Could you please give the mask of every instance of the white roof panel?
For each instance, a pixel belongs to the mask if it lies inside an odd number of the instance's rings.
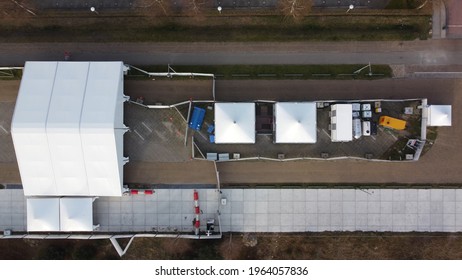
[[[331,110],[332,114],[331,119],[331,140],[334,142],[343,142],[352,141],[353,137],[352,112],[352,104],[336,104],[331,106]]]
[[[53,89],[57,66],[57,62],[26,62],[17,100],[13,119],[14,129],[25,128],[29,130],[32,128],[45,128],[45,125],[48,114],[48,109]]]
[[[57,188],[57,192],[61,195],[80,195],[89,193],[84,160],[80,135],[80,121],[89,67],[90,63],[86,62],[74,62],[70,63],[59,63],[48,115],[47,124],[47,135],[49,143],[49,147]]]
[[[25,195],[46,195],[56,193],[56,187],[51,160],[48,148],[49,147],[48,140],[46,136],[46,122],[48,113],[48,109],[52,94],[57,66],[57,62],[26,62],[13,117],[12,124],[12,136],[19,168],[23,185],[28,186],[24,190]]]
[[[451,113],[452,115],[452,106],[450,105],[430,105],[428,108],[428,126],[451,126],[452,124]]]
[[[300,103],[294,102],[279,102],[275,104],[276,136],[276,143],[315,143],[317,135],[316,118],[316,104],[311,102],[304,102]]]
[[[255,143],[255,103],[215,103],[215,143]]]
[[[34,231],[60,231],[59,198],[27,198],[27,231],[31,232]]]
[[[93,231],[93,198],[60,198],[60,231]]]
[[[121,162],[118,162],[116,147],[117,138],[122,138],[114,134],[114,130],[106,129],[104,130],[100,129],[97,132],[93,132],[89,130],[82,131],[81,135],[83,151],[85,156],[85,163],[87,170],[88,183],[90,187],[90,195],[111,196],[118,196],[122,195],[122,183],[120,174],[123,173]]]
[[[119,80],[123,78],[123,62],[92,62],[89,69],[88,79],[86,87],[86,92],[81,121],[81,129],[94,128],[115,128],[115,115],[118,102],[123,102],[123,88],[121,88]]]

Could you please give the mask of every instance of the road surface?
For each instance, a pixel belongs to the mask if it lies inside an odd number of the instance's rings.
[[[304,42],[282,43],[142,43],[110,43],[106,44],[94,43],[0,43],[0,60],[1,66],[22,66],[26,60],[63,60],[64,51],[71,51],[73,60],[87,60],[94,61],[121,60],[128,64],[139,65],[167,64],[178,65],[211,65],[234,64],[354,64],[358,63],[419,65],[423,66],[446,65],[462,65],[462,40],[415,40],[417,41],[389,42]]]

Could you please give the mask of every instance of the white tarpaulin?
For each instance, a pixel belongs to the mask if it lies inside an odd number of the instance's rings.
[[[51,196],[71,195],[80,196],[122,196],[123,168],[124,161],[123,152],[123,134],[125,130],[123,123],[123,62],[26,62],[12,122],[12,135],[25,195],[30,196],[46,195]]]
[[[255,143],[255,103],[215,103],[215,143],[219,144],[232,143]]]
[[[430,105],[428,108],[428,126],[450,126],[452,125],[451,114],[452,109],[451,105]]]
[[[65,197],[60,199],[60,231],[93,231],[93,198],[74,198]]]
[[[343,142],[352,141],[353,137],[353,131],[352,108],[352,104],[336,104],[331,106],[331,140],[334,142]]]
[[[303,102],[299,103],[295,102],[279,102],[275,104],[275,121],[276,131],[275,129],[276,137],[276,143],[315,143],[317,135],[316,120],[316,104],[311,102]]]
[[[27,198],[27,231],[60,231],[60,219],[59,210],[60,212],[59,198]]]

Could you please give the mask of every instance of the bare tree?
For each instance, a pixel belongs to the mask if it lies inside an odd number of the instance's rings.
[[[205,0],[185,0],[184,2],[183,0],[184,9],[185,13],[194,16],[198,16],[202,14],[205,6],[206,2]]]
[[[279,6],[282,12],[286,17],[290,17],[294,19],[294,20],[298,20],[302,18],[306,15],[311,11],[312,4],[312,0],[279,0]]]
[[[162,11],[165,16],[169,15],[171,9],[170,4],[171,2],[168,0],[154,0],[155,5],[159,7]]]
[[[137,8],[142,12],[148,15],[158,14],[162,14],[166,16],[168,16],[171,12],[171,0],[137,0],[133,6],[135,8]]]

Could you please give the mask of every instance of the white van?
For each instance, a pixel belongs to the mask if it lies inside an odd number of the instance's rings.
[[[370,121],[363,121],[362,124],[362,135],[365,136],[370,136],[371,134],[371,126]]]

